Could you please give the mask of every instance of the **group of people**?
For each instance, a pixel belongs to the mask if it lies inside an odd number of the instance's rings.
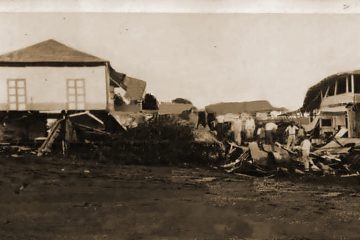
[[[290,150],[294,150],[294,148],[300,149],[302,153],[302,159],[305,167],[305,171],[309,171],[309,168],[311,161],[310,157],[311,143],[309,138],[306,134],[305,129],[301,126],[296,126],[294,122],[292,122],[286,127],[285,132],[287,139],[286,148]],[[243,129],[245,140],[249,142],[254,140],[254,135],[256,127],[255,122],[253,118],[250,117],[245,120],[244,128],[242,128],[242,122],[240,118],[235,120],[232,124],[231,130],[233,131],[234,140],[239,146],[242,142],[241,133]],[[256,135],[256,139],[259,145],[267,144],[271,145],[273,151],[274,151],[276,138],[277,135],[278,125],[273,122],[264,123],[259,123],[257,128]]]
[[[258,128],[257,131],[257,140],[259,145],[261,145],[265,143],[271,145],[273,150],[274,150],[274,145],[276,136],[276,132],[278,128],[277,124],[276,124],[272,122],[269,122],[265,124],[260,123]]]
[[[278,125],[272,121],[264,123],[258,123],[257,126],[253,117],[249,116],[244,120],[240,117],[235,118],[230,121],[225,119],[224,115],[220,115],[216,116],[213,116],[213,119],[207,119],[210,129],[216,130],[219,139],[223,140],[223,138],[231,137],[236,144],[240,145],[244,142],[250,142],[256,140],[261,147],[264,144],[271,145],[272,150],[275,151],[275,141],[277,140],[278,132]],[[309,166],[311,162],[309,155],[310,155],[311,143],[305,132],[304,128],[300,126],[296,126],[294,122],[291,122],[286,128],[284,133],[287,135],[286,148],[293,151],[295,147],[301,150],[305,168],[306,171],[309,170]],[[199,121],[197,127],[199,126],[199,122],[205,122],[205,112],[202,117],[199,113]]]
[[[310,152],[312,145],[310,140],[308,136],[306,135],[305,130],[303,127],[297,127],[294,122],[291,122],[289,126],[287,127],[285,131],[288,135],[287,140],[287,148],[293,150],[295,146],[295,145],[299,144],[301,146],[297,147],[301,150],[302,155],[302,159],[304,164],[305,171],[309,171],[310,163],[312,163],[312,161],[310,158]]]

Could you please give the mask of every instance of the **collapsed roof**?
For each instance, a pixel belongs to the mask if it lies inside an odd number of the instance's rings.
[[[206,106],[205,109],[208,112],[219,114],[234,113],[238,114],[243,113],[269,112],[272,111],[283,111],[284,109],[285,108],[281,108],[273,107],[268,101],[264,100],[257,100],[259,101],[238,102],[229,102],[213,104]]]
[[[306,112],[310,112],[316,109],[320,108],[321,100],[321,90],[325,90],[339,78],[353,74],[360,74],[360,70],[356,70],[354,71],[337,73],[327,77],[322,80],[318,83],[309,88],[305,96],[304,103],[303,101],[302,111]]]

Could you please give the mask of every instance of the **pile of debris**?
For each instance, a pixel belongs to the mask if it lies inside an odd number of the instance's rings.
[[[226,163],[221,166],[226,172],[230,173],[245,174],[255,176],[274,176],[309,175],[316,175],[320,176],[333,175],[343,177],[360,176],[360,139],[355,139],[343,138],[341,139],[334,139],[324,146],[318,148],[310,153],[310,171],[304,171],[304,165],[301,156],[301,151],[297,149],[293,151],[277,142],[274,150],[268,145],[259,146],[256,141],[249,143],[248,147],[242,147],[233,145],[228,154]]]
[[[60,155],[69,156],[80,159],[95,160],[103,162],[109,161],[128,164],[148,164],[155,165],[192,163],[204,165],[213,164],[224,157],[225,147],[212,133],[205,129],[196,130],[191,122],[183,120],[179,118],[161,118],[148,114],[126,114],[122,113],[103,116],[99,112],[85,112],[73,113],[62,116],[55,116],[48,121],[47,137],[36,137],[31,144],[22,143],[29,148],[19,149],[14,147],[22,144],[21,142],[17,143],[9,142],[0,147],[0,154],[8,156],[24,156],[27,154],[35,155],[39,157],[47,155],[58,156]]]
[[[203,132],[194,131],[192,127],[177,121],[174,122],[166,120],[158,119],[153,121],[147,122],[136,127],[123,132],[116,135],[110,146],[109,152],[104,154],[110,159],[117,162],[136,164],[181,164],[185,163],[202,164],[207,164],[215,161],[223,156],[224,149],[220,142],[214,137]]]

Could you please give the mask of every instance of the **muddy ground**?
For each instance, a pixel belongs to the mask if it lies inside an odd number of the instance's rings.
[[[252,178],[227,174],[220,171],[203,168],[158,167],[113,165],[67,159],[27,158],[9,158],[0,156],[0,239],[82,239],[86,240],[93,239],[360,239],[360,189],[359,180],[355,179],[338,180],[321,178],[284,179]]]

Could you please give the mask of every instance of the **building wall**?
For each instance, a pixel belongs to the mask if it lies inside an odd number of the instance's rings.
[[[67,96],[67,79],[84,79],[85,87],[85,105],[83,110],[103,110],[107,109],[107,85],[106,66],[99,66],[95,67],[0,67],[0,110],[9,110],[8,99],[8,88],[7,83],[8,79],[26,79],[26,110],[38,110],[42,111],[55,110],[68,110]]]

